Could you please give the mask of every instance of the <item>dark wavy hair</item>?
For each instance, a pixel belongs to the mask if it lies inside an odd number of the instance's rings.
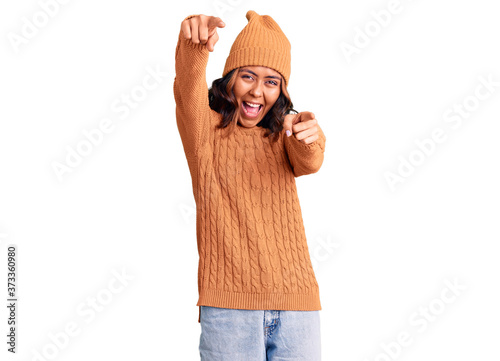
[[[239,116],[238,105],[236,98],[233,91],[233,87],[240,68],[235,68],[223,77],[213,81],[211,86],[208,91],[209,101],[209,105],[211,109],[223,115],[223,117],[217,128],[221,129],[229,127],[229,134],[233,132]],[[280,81],[281,87],[280,95],[273,106],[256,126],[264,127],[268,129],[265,133],[264,137],[270,137],[271,141],[276,142],[279,136],[279,132],[283,129],[283,122],[286,115],[292,112],[298,113],[294,108],[283,79]]]

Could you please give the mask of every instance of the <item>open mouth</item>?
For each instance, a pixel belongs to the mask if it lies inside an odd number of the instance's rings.
[[[263,106],[261,103],[260,105],[248,103],[244,101],[242,103],[242,108],[244,113],[246,117],[251,118],[256,118],[260,113]]]

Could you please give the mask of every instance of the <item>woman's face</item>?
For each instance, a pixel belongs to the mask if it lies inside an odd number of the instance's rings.
[[[281,74],[270,68],[262,66],[246,66],[239,69],[233,88],[234,93],[238,103],[238,107],[240,114],[239,121],[240,125],[250,128],[258,124],[272,107],[280,95],[282,78]],[[251,107],[248,103],[259,106],[255,107]]]

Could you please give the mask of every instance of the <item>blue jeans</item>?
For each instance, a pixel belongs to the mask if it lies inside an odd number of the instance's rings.
[[[201,332],[199,350],[202,361],[321,361],[320,323],[319,311],[258,310],[252,310],[221,308],[206,306],[201,306],[200,313]]]

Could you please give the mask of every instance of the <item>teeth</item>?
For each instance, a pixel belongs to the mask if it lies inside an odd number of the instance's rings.
[[[245,102],[248,106],[256,108],[261,106],[259,105],[261,104],[253,104],[246,102]]]

